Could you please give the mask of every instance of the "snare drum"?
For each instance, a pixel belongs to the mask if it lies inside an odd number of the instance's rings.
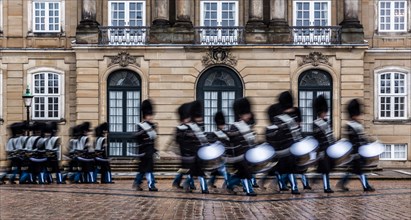
[[[375,142],[368,144],[359,147],[358,152],[360,156],[364,159],[364,166],[367,167],[377,166],[378,164],[379,159],[379,155],[384,152],[384,147],[381,143]]]
[[[225,147],[223,146],[221,142],[217,141],[217,142],[202,147],[198,150],[197,154],[202,164],[202,168],[206,170],[214,170],[220,167],[224,164],[224,160],[223,156],[225,151]]]
[[[245,159],[249,168],[251,172],[256,173],[260,173],[265,172],[269,170],[277,164],[277,161],[272,159],[275,157],[275,151],[273,147],[269,144],[268,143],[265,143],[258,145],[255,147],[248,150],[245,154]]]
[[[290,153],[296,157],[296,165],[301,166],[307,166],[312,164],[316,162],[317,161],[316,152],[316,151],[318,147],[318,141],[314,138],[309,136],[296,143],[293,144],[290,148]]]
[[[352,150],[352,144],[348,141],[344,139],[343,139],[339,141],[338,141],[334,144],[328,147],[326,151],[328,157],[330,157],[334,162],[335,166],[336,166],[344,165],[348,163],[353,159],[351,158],[350,154]]]

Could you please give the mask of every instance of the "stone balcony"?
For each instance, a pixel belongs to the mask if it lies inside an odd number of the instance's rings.
[[[99,37],[98,44],[101,46],[134,46],[158,44],[158,38],[155,44],[150,38],[150,27],[144,26],[127,27],[121,26],[99,26]],[[341,26],[291,26],[290,29],[290,42],[283,42],[280,44],[295,45],[336,45],[341,44]],[[245,39],[245,28],[241,26],[227,27],[208,27],[202,26],[193,28],[194,38],[191,42],[196,45],[219,46],[244,45],[248,44]],[[170,28],[169,33],[171,35],[175,34],[173,29]],[[174,44],[172,42],[168,44]],[[270,44],[268,41],[266,44]]]

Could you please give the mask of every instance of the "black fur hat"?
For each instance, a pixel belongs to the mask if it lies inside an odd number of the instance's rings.
[[[273,123],[274,123],[274,117],[281,114],[283,111],[280,104],[278,103],[271,105],[267,110],[267,114],[270,122]]]
[[[70,128],[70,137],[72,138],[76,138],[82,134],[82,130],[81,125],[77,125]]]
[[[143,101],[141,105],[141,110],[143,117],[144,117],[148,115],[152,115],[154,114],[153,107],[152,103],[150,99],[147,99]]]
[[[177,111],[179,115],[179,119],[180,121],[184,121],[184,119],[186,119],[190,118],[190,103],[185,103],[181,105],[177,110]]]
[[[321,114],[319,113],[324,113],[328,112],[328,105],[326,100],[324,96],[322,95],[321,95],[314,99],[313,104],[313,108],[317,115]]]
[[[9,127],[9,129],[11,133],[12,137],[14,137],[20,134],[24,134],[24,132],[26,129],[26,123],[22,122],[18,122],[11,124]]]
[[[57,122],[53,121],[48,123],[47,123],[44,130],[45,133],[50,133],[54,135],[57,131],[58,130],[58,126]]]
[[[96,137],[100,137],[104,136],[104,131],[108,131],[108,124],[109,123],[105,122],[99,125],[95,128],[95,135]]]
[[[283,109],[285,110],[290,108],[293,107],[293,98],[290,92],[289,91],[285,91],[281,93],[278,100],[279,100],[279,102]]]
[[[223,125],[227,124],[225,122],[225,117],[223,112],[222,111],[219,111],[215,114],[214,119],[214,120],[217,126]]]
[[[244,114],[251,113],[251,105],[248,99],[244,97],[245,98],[241,98],[234,101],[233,106],[234,112],[236,116],[237,117]]]
[[[79,128],[80,132],[84,133],[85,132],[89,132],[91,131],[91,127],[90,129],[91,125],[90,122],[83,122],[83,123],[79,125]]]
[[[347,107],[348,112],[351,119],[354,115],[355,116],[361,115],[361,106],[360,102],[356,99],[354,99],[350,101]]]
[[[203,117],[203,109],[202,105],[200,101],[196,100],[191,103],[190,110],[190,115],[192,119],[196,118]]]

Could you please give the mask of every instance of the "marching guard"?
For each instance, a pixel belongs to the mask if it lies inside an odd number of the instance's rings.
[[[142,102],[141,109],[143,117],[143,121],[137,124],[137,132],[136,134],[137,142],[139,145],[139,151],[140,159],[138,167],[138,172],[135,179],[134,185],[137,191],[142,191],[141,185],[144,175],[145,175],[148,182],[149,191],[159,191],[155,186],[155,179],[153,174],[154,168],[154,155],[157,151],[155,147],[155,142],[157,135],[156,130],[156,126],[154,123],[154,112],[153,107],[151,101],[148,99]]]
[[[298,124],[295,119],[295,110],[293,107],[293,100],[292,96],[290,92],[287,91],[280,94],[279,99],[279,105],[275,106],[281,113],[274,117],[273,122],[271,127],[272,131],[267,131],[267,136],[271,136],[268,142],[274,147],[276,151],[286,151],[295,143],[301,140],[302,138],[300,126]],[[284,190],[286,179],[288,179],[291,184],[291,194],[300,194],[298,190],[295,173],[299,172],[299,168],[296,164],[295,160],[296,158],[292,155],[285,156],[285,153],[283,158],[280,157],[275,169],[282,176],[280,177],[276,176],[281,180],[279,182],[280,190]]]
[[[218,141],[222,143],[224,146],[226,150],[226,155],[228,152],[228,148],[230,145],[230,141],[226,133],[227,127],[226,125],[224,113],[222,111],[218,111],[214,116],[214,121],[216,125],[217,129],[216,131],[210,132],[207,136],[208,139],[210,143],[213,143]],[[218,169],[211,172],[210,176],[211,176],[208,181],[208,185],[213,188],[217,187],[214,185],[216,177],[219,174],[223,176],[224,178],[224,185],[226,186],[229,180],[229,175],[226,168],[225,164],[222,164]]]
[[[184,175],[188,176],[187,178],[191,180],[189,173],[190,165],[194,159],[191,155],[191,149],[188,149],[187,144],[185,138],[185,132],[189,129],[188,124],[191,120],[190,113],[190,109],[191,103],[183,103],[177,110],[178,115],[180,123],[176,128],[175,135],[175,141],[179,147],[181,159],[181,167],[178,172],[173,181],[172,186],[175,188],[180,189],[184,188],[180,185]],[[195,190],[194,182],[190,180],[190,188]]]
[[[193,101],[190,105],[190,113],[191,121],[185,125],[187,125],[187,129],[183,132],[179,138],[181,138],[183,142],[184,151],[187,156],[193,158],[193,161],[189,161],[189,176],[183,186],[186,192],[190,192],[193,187],[194,177],[198,177],[200,183],[201,191],[204,195],[209,193],[207,183],[205,179],[205,174],[202,168],[201,161],[198,156],[197,153],[200,148],[201,147],[208,144],[207,138],[203,130],[203,114],[202,105],[200,101]]]
[[[319,143],[319,147],[317,151],[317,156],[320,158],[317,165],[317,172],[322,174],[323,184],[325,194],[326,193],[331,193],[335,192],[331,189],[329,178],[329,174],[333,168],[333,161],[327,156],[326,151],[328,147],[335,143],[335,140],[332,129],[326,119],[327,114],[328,110],[328,105],[326,100],[324,96],[320,94],[313,102],[313,108],[317,116],[317,119],[313,121],[313,135]]]
[[[94,172],[94,179],[97,180],[97,174],[100,173],[101,175],[101,183],[106,184],[113,183],[112,178],[110,162],[109,158],[107,158],[106,149],[106,135],[108,131],[108,122],[107,124],[106,122],[99,125],[95,128],[95,139],[94,146],[95,162],[96,168]]]
[[[350,120],[347,122],[346,129],[346,134],[353,147],[353,151],[351,153],[353,159],[350,164],[350,171],[341,179],[337,185],[340,188],[344,191],[350,190],[345,186],[348,182],[349,178],[351,172],[358,175],[360,179],[362,185],[365,192],[372,192],[376,190],[368,183],[368,179],[364,172],[363,166],[364,160],[358,153],[358,148],[369,143],[367,139],[365,134],[363,125],[359,121],[362,114],[360,102],[356,99],[354,99],[349,102],[347,108]]]
[[[231,125],[227,131],[227,135],[230,140],[230,145],[233,149],[232,148],[233,157],[230,159],[234,168],[237,172],[231,176],[229,181],[227,185],[227,191],[232,194],[236,194],[234,187],[242,184],[244,193],[245,191],[247,196],[254,196],[258,195],[254,191],[251,181],[252,177],[252,174],[247,167],[247,165],[244,156],[245,152],[252,147],[255,143],[256,138],[254,133],[251,129],[250,122],[252,118],[251,105],[247,98],[236,99],[233,105],[235,116],[239,118],[235,123]]]

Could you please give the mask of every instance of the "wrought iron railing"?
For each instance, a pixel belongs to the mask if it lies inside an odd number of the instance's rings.
[[[100,35],[101,35],[99,44],[104,45],[144,45],[148,43],[149,27],[141,26],[99,26]]]
[[[341,44],[341,26],[293,26],[290,27],[292,39],[292,44],[303,45],[324,45]]]
[[[227,27],[217,27],[202,26],[198,27],[194,27],[196,32],[195,36],[195,43],[202,45],[236,45],[244,43],[244,27],[237,26]]]

